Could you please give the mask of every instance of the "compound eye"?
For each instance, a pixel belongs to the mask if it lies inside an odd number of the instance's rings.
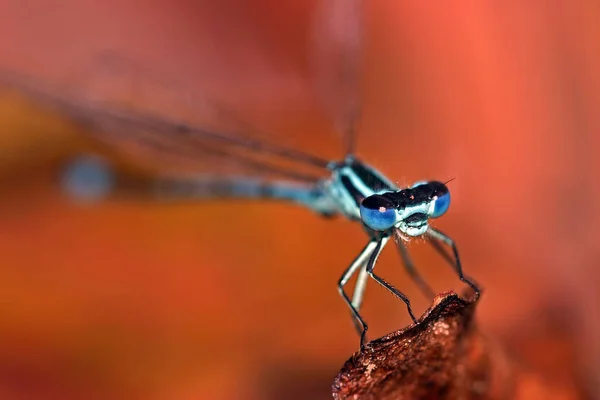
[[[370,228],[377,231],[385,231],[393,227],[396,222],[396,211],[393,203],[385,197],[378,195],[372,195],[363,200],[360,206],[360,213],[363,223]]]
[[[435,189],[434,196],[434,209],[432,215],[433,218],[437,218],[444,214],[449,209],[450,203],[450,194],[446,186],[442,184],[443,185]]]

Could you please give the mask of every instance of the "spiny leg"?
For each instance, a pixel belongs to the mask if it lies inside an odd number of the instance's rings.
[[[377,241],[370,241],[363,249],[355,259],[345,271],[338,282],[338,291],[352,312],[354,322],[358,332],[361,337],[361,347],[363,346],[368,326],[362,318],[350,299],[344,291],[344,287],[352,276],[359,268],[363,267],[373,252],[377,245]],[[355,290],[353,298],[356,299],[362,299],[362,293]],[[358,287],[364,291],[364,283]],[[357,282],[358,285],[361,282]]]
[[[389,283],[382,278],[375,274],[374,274],[373,270],[376,264],[377,259],[383,248],[387,242],[391,238],[388,236],[383,236],[377,243],[377,245],[370,258],[367,265],[366,270],[372,278],[388,290],[395,296],[401,300],[406,304],[408,312],[414,323],[416,324],[417,320],[414,315],[411,307],[409,298]]]
[[[435,293],[422,277],[415,267],[410,256],[406,247],[402,242],[402,238],[397,236],[395,242],[398,252],[402,259],[404,266],[406,270],[409,274],[414,283],[418,286],[421,291],[427,298],[431,300],[435,297]]]
[[[353,294],[351,302],[356,311],[360,313],[361,306],[363,301],[367,280],[369,276],[365,269],[366,259],[365,262],[361,265],[355,285],[353,290]],[[362,336],[362,327],[355,318],[352,318],[356,329],[358,333]],[[365,334],[364,340],[367,341],[367,338]]]
[[[427,232],[427,234],[432,240],[429,241],[434,248],[441,254],[443,258],[447,260],[453,267],[458,275],[460,280],[470,286],[475,293],[475,299],[479,298],[481,291],[478,285],[470,278],[464,275],[456,244],[450,237],[439,231],[430,227]],[[440,242],[442,242],[451,248],[454,256],[454,260],[442,247]]]

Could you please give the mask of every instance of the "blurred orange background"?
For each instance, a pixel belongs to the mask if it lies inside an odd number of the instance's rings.
[[[126,398],[131,399],[234,399],[329,398],[329,385],[344,361],[357,349],[358,339],[334,284],[367,240],[359,227],[343,219],[324,220],[301,208],[284,204],[247,202],[162,204],[109,202],[91,207],[76,206],[65,198],[56,182],[60,164],[95,145],[70,121],[12,93],[0,93],[0,176],[3,186],[0,209],[0,399]],[[454,199],[449,213],[435,224],[457,241],[465,270],[486,288],[477,314],[482,329],[499,340],[513,357],[541,376],[524,390],[533,398],[600,398],[600,347],[598,247],[600,162],[595,159],[600,145],[600,5],[585,1],[558,1],[551,4],[489,1],[435,4],[388,0],[365,4],[363,108],[358,147],[359,156],[402,185],[425,179],[449,180]],[[275,133],[318,153],[342,156],[333,125],[325,122],[315,95],[320,91],[302,79],[309,67],[311,16],[319,1],[150,1],[0,0],[0,69],[17,69],[57,85],[78,85],[75,71],[98,52],[110,49],[191,89],[208,84],[241,109],[260,103],[262,123],[278,128]],[[402,327],[410,322],[404,306],[371,282],[363,310],[373,338]],[[419,241],[409,246],[419,268],[437,291],[461,287],[451,270]],[[429,305],[402,271],[393,249],[386,249],[377,270],[412,298],[416,311],[421,312]]]

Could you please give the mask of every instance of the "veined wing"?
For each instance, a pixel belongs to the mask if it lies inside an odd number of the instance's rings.
[[[180,175],[207,173],[214,175],[245,175],[275,177],[314,182],[322,175],[328,164],[327,160],[302,151],[258,139],[262,135],[236,114],[213,102],[196,98],[191,102],[187,96],[190,112],[196,120],[204,121],[202,125],[196,125],[183,118],[161,115],[161,106],[148,107],[148,99],[160,97],[159,103],[168,104],[173,98],[186,99],[185,92],[177,90],[174,86],[157,84],[132,63],[121,57],[110,54],[96,59],[94,63],[103,64],[108,73],[94,75],[96,80],[81,78],[87,83],[92,82],[94,87],[88,89],[80,83],[74,85],[78,90],[78,95],[57,85],[53,86],[12,71],[0,71],[0,85],[19,91],[33,100],[49,107],[81,124],[92,136],[150,164],[163,174]],[[146,100],[142,106],[136,105],[133,96],[121,96],[131,86],[142,91],[134,94]],[[169,105],[180,113],[187,105],[173,106],[174,102]]]
[[[357,126],[361,116],[361,104],[362,94],[361,87],[363,47],[364,4],[362,0],[322,0],[317,7],[314,20],[312,45],[313,49],[312,61],[319,100],[334,123],[340,135],[342,135],[346,153],[353,154],[356,148]]]
[[[65,90],[65,85],[47,85],[23,75],[0,71],[0,85],[8,85],[78,121],[96,138],[120,149],[137,159],[144,160],[163,174],[186,175],[208,172],[212,175],[248,175],[273,176],[305,181],[313,181],[322,176],[329,160],[296,150],[293,140],[282,146],[273,141],[263,140],[270,135],[262,135],[236,115],[212,99],[188,96],[174,85],[163,84],[129,61],[113,54],[93,59],[92,66],[102,70],[80,74],[79,82],[70,86],[77,90]],[[316,87],[322,91],[322,99],[345,139],[347,152],[352,153],[354,149],[356,125],[360,111],[358,84],[361,38],[362,5],[360,0],[322,0],[318,5],[314,25],[314,59],[317,73]],[[161,101],[149,107],[148,99]]]

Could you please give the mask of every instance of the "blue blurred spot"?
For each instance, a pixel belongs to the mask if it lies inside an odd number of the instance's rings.
[[[97,156],[86,155],[78,158],[70,162],[63,171],[61,178],[61,185],[65,193],[77,202],[88,203],[100,201],[106,197],[114,188],[114,176],[109,164],[101,158]]]

